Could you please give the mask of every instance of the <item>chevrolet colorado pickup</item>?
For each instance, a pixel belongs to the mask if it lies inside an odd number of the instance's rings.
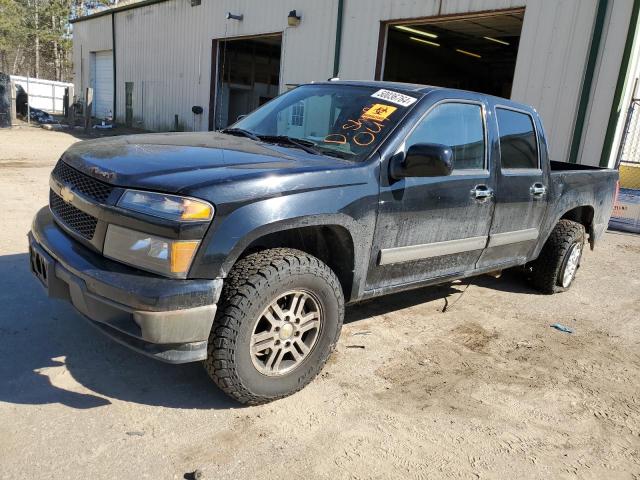
[[[587,239],[592,248],[605,231],[616,193],[617,171],[551,161],[542,122],[533,108],[504,99],[464,91],[398,83],[333,81],[303,85],[281,95],[221,132],[148,134],[99,139],[75,144],[64,153],[50,175],[50,204],[36,214],[29,237],[31,269],[52,297],[65,299],[104,333],[139,352],[172,363],[202,361],[210,377],[225,392],[244,404],[256,404],[287,396],[307,385],[320,371],[338,341],[346,304],[394,292],[521,266],[534,287],[545,293],[561,292],[572,285]]]

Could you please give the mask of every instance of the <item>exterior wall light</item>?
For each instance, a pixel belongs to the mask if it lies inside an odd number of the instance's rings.
[[[300,24],[301,20],[301,16],[297,14],[296,10],[291,10],[288,15],[288,25],[291,26],[297,26]]]

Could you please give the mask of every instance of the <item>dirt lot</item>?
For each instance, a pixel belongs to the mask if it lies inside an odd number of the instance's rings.
[[[466,286],[457,284],[389,296],[348,309],[340,344],[321,376],[300,393],[267,406],[244,408],[230,401],[210,383],[200,365],[169,366],[138,355],[101,336],[66,304],[48,300],[28,271],[26,235],[34,212],[47,201],[47,176],[62,151],[76,139],[67,134],[33,129],[0,131],[0,201],[3,207],[0,247],[0,478],[180,479],[199,468],[206,479],[301,478],[351,479],[460,478],[640,478],[640,237],[610,232],[596,251],[587,253],[572,291],[551,297],[535,294],[513,273],[497,279],[482,276]],[[556,321],[575,329],[572,335],[549,328]]]

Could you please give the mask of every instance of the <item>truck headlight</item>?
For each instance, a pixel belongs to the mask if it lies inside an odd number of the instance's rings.
[[[152,235],[111,224],[107,228],[103,252],[104,256],[136,267],[145,270],[169,276],[180,278],[185,278],[191,265],[192,261],[200,242],[196,240],[173,240]]]
[[[174,195],[140,191],[136,190],[126,190],[117,203],[120,207],[150,215],[178,221],[207,221],[213,219],[214,209],[212,205],[204,201],[196,199]]]

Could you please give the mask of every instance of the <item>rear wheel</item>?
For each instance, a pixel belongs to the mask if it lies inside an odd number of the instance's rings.
[[[559,221],[546,242],[538,258],[526,266],[530,283],[541,292],[549,294],[566,291],[572,284],[579,268],[585,242],[585,231],[584,226],[574,221],[564,219]]]
[[[344,317],[344,299],[339,281],[329,267],[318,259],[301,251],[291,249],[277,248],[263,251],[245,257],[234,266],[225,282],[217,314],[209,340],[208,355],[205,367],[210,376],[221,389],[241,403],[250,404],[264,403],[292,394],[305,386],[320,372],[337,341]]]

